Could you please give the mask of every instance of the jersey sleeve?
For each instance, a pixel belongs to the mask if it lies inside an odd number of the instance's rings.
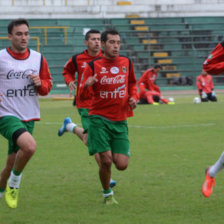
[[[224,72],[224,42],[220,42],[216,47],[211,53],[208,57],[203,64],[203,69],[210,74],[215,75],[220,74]]]
[[[202,84],[201,86],[200,76],[198,76],[196,80],[196,84],[199,94],[201,94],[202,90]]]
[[[133,63],[131,60],[131,63],[129,77],[128,90],[129,98],[133,98],[137,100],[136,101],[138,100],[138,96],[136,82],[136,78],[135,76]]]
[[[48,94],[50,91],[52,87],[52,79],[46,59],[42,56],[42,60],[41,65],[40,74],[39,74],[41,82],[41,86],[37,88],[37,92],[41,95],[43,96]]]
[[[73,57],[71,57],[64,66],[62,75],[64,76],[65,83],[68,85],[70,82],[75,80],[76,67],[75,66],[73,62]]]
[[[93,76],[93,71],[89,64],[88,63],[83,73],[83,79],[81,81],[79,88],[80,98],[84,100],[89,99],[93,94],[92,86],[86,87],[85,88],[85,83],[90,76]]]

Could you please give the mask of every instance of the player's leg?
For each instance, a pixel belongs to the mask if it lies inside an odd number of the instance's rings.
[[[217,100],[216,96],[211,93],[208,93],[207,96],[208,96],[208,100],[213,101],[211,102],[216,102]]]
[[[111,172],[112,158],[112,154],[110,150],[110,136],[107,129],[107,125],[108,121],[103,120],[99,118],[94,118],[96,119],[90,119],[89,127],[88,132],[88,144],[89,154],[92,155],[96,155],[96,157],[99,157],[98,163],[99,167],[99,175],[103,191],[104,200],[105,204],[115,204],[117,203],[115,199],[113,197],[113,192],[111,187],[110,186]]]
[[[145,91],[145,97],[147,101],[149,104],[153,104],[153,102],[154,104],[153,95],[151,91],[147,91],[146,93]]]
[[[214,179],[219,172],[224,168],[224,152],[223,152],[220,157],[215,164],[210,167],[206,170],[206,177],[204,183],[202,187],[202,192],[205,197],[209,197],[212,193],[213,187],[215,184],[215,179]]]
[[[4,193],[6,189],[7,182],[11,172],[12,171],[16,156],[16,153],[12,153],[8,155],[5,167],[2,170],[0,174],[0,198],[3,197]]]

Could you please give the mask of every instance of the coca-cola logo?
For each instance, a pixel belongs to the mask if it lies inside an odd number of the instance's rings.
[[[7,75],[7,79],[25,79],[29,78],[29,75],[32,74],[36,74],[37,72],[37,71],[32,69],[28,69],[24,71],[18,71],[10,70]]]
[[[118,75],[115,77],[111,77],[103,76],[100,81],[101,86],[102,85],[111,84],[120,84],[125,83],[125,75]]]

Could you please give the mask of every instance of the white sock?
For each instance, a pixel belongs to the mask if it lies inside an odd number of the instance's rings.
[[[66,126],[66,130],[69,132],[73,132],[73,131],[76,127],[77,125],[74,123],[68,123]]]
[[[210,167],[209,172],[209,176],[214,177],[216,176],[218,172],[224,168],[224,152],[223,152],[218,160],[214,165]]]
[[[107,197],[114,194],[114,191],[113,193],[112,189],[110,193],[103,193],[103,196],[106,197]]]
[[[16,176],[13,172],[12,170],[11,173],[8,184],[9,184],[9,187],[14,188],[19,188],[21,180],[22,174],[21,174],[18,176]]]

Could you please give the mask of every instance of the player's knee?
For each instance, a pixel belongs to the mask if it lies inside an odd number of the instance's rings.
[[[112,158],[108,157],[104,157],[102,160],[102,157],[100,162],[102,167],[110,168],[112,164]]]
[[[124,170],[128,167],[128,163],[123,163],[125,162],[119,163],[121,162],[116,162],[115,165],[118,170]]]
[[[29,142],[23,149],[24,154],[25,152],[26,157],[30,158],[35,153],[36,149],[36,142],[35,141],[31,141],[33,142]]]

